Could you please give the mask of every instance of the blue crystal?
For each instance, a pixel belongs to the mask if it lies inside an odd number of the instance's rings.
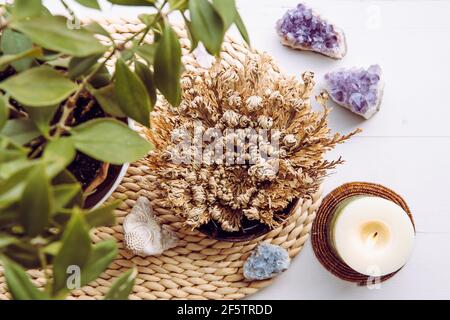
[[[290,260],[287,250],[279,246],[266,243],[261,243],[252,253],[246,261],[244,265],[244,277],[249,280],[260,280],[269,279],[287,269],[290,264]]]

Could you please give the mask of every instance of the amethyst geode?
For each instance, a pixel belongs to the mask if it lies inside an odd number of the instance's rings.
[[[322,18],[311,9],[302,4],[298,4],[296,8],[288,10],[282,18],[277,23],[276,28],[283,44],[295,49],[313,51],[337,59],[343,58],[347,51],[344,33],[338,28]]]
[[[374,115],[380,108],[383,93],[384,83],[381,78],[382,71],[380,65],[372,65],[366,70],[362,68],[343,69],[325,74],[325,87],[331,97],[336,103],[349,109],[353,112],[368,119]]]

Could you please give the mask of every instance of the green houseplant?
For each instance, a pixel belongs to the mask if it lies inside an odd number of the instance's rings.
[[[104,271],[118,253],[114,241],[105,241],[93,245],[89,235],[89,229],[114,224],[113,210],[120,204],[116,201],[94,209],[86,209],[86,195],[105,179],[102,171],[110,165],[122,165],[145,156],[153,147],[125,124],[127,117],[145,126],[150,126],[150,114],[160,92],[174,107],[180,103],[181,92],[179,80],[182,72],[181,51],[179,40],[167,20],[168,15],[176,11],[181,13],[189,33],[193,50],[201,41],[210,54],[219,55],[225,32],[234,23],[248,43],[248,35],[232,0],[108,0],[113,4],[142,6],[152,9],[154,13],[139,15],[144,27],[121,43],[115,43],[106,30],[95,22],[75,29],[70,22],[77,18],[65,1],[61,1],[68,11],[69,18],[52,15],[39,0],[17,0],[10,4],[1,6],[0,41],[0,260],[3,267],[9,291],[14,299],[57,299],[66,297],[72,289],[85,285],[94,280]],[[125,299],[132,289],[136,271],[131,269],[120,277],[105,297],[109,299]],[[29,268],[43,268],[47,278],[45,291],[40,291],[31,282],[24,271]],[[77,0],[81,5],[100,10],[97,0]],[[112,59],[117,60],[112,74],[106,69],[106,63]],[[148,33],[154,34],[154,41],[151,45],[143,41]],[[110,45],[103,45],[98,39],[98,35],[110,38]]]

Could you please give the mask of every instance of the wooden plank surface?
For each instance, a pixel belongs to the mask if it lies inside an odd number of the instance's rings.
[[[310,53],[302,53],[285,48],[279,42],[274,29],[275,23],[287,9],[297,4],[296,0],[239,0],[238,4],[251,36],[253,46],[273,55],[283,70],[287,73],[299,76],[304,70],[311,70],[315,72],[319,86],[325,72],[341,67],[362,66],[379,63],[384,71],[386,89],[381,111],[371,120],[365,121],[336,105],[329,120],[333,129],[346,132],[358,127],[364,128],[363,134],[333,151],[328,157],[342,155],[348,162],[329,177],[325,185],[325,193],[343,183],[356,180],[382,183],[403,195],[413,211],[418,231],[413,256],[405,268],[391,280],[381,285],[379,289],[358,288],[335,278],[322,267],[315,258],[309,242],[303,251],[293,262],[291,268],[277,279],[274,284],[251,297],[265,299],[432,299],[450,299],[450,124],[450,106],[448,100],[450,68],[450,1],[392,0],[377,1],[355,0],[304,0],[329,19],[343,28],[347,36],[349,51],[344,59],[337,61]],[[136,8],[112,7],[104,3],[104,16],[134,16],[144,10]],[[98,14],[91,10],[80,8],[76,11],[85,16]],[[62,10],[55,1],[46,1],[54,11]]]

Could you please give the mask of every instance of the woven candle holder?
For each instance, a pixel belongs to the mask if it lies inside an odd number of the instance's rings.
[[[316,256],[320,262],[326,269],[339,278],[343,280],[353,282],[360,286],[368,285],[372,282],[373,277],[359,273],[352,269],[344,262],[340,258],[334,249],[329,238],[331,222],[338,206],[345,200],[352,196],[364,195],[380,197],[391,201],[402,207],[409,217],[414,227],[413,217],[407,204],[402,197],[393,191],[381,185],[372,183],[362,182],[352,182],[342,185],[335,189],[325,197],[319,209],[311,231],[312,246]],[[400,270],[378,278],[379,282],[386,281],[396,274]]]

